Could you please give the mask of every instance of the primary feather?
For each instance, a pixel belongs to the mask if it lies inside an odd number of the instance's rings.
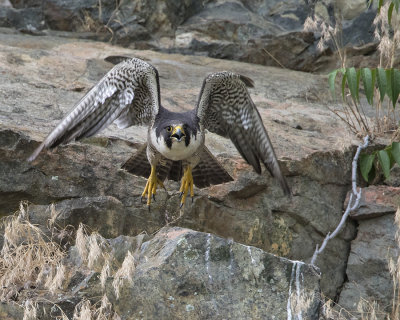
[[[157,70],[152,66],[143,60],[132,58],[134,59],[124,60],[108,72],[75,106],[69,114],[67,114],[57,126],[47,137],[28,159],[28,161],[33,161],[44,148],[52,148],[61,144],[91,136],[101,131],[114,122],[121,128],[125,128],[132,125],[151,124],[158,112],[160,104],[160,98],[159,79]]]
[[[200,94],[197,106],[197,112],[201,126],[210,131],[224,137],[230,138],[243,158],[252,166],[257,173],[261,173],[260,161],[262,162],[270,173],[278,180],[286,195],[290,195],[291,191],[282,173],[272,145],[259,113],[247,90],[246,86],[253,87],[253,82],[250,78],[230,72],[220,72],[212,74],[205,78]]]

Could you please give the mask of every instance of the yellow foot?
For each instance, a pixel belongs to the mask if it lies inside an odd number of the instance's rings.
[[[180,194],[181,199],[180,208],[184,207],[185,201],[190,187],[190,194],[192,198],[192,202],[193,202],[194,192],[193,187],[193,183],[192,168],[189,166],[187,166],[184,171],[184,174],[181,181]]]
[[[151,166],[151,172],[146,184],[146,185],[141,197],[141,201],[143,198],[147,197],[147,204],[150,211],[151,198],[152,199],[153,198],[154,202],[157,188],[159,186],[165,189],[165,188],[162,181],[161,180],[157,178],[156,170],[156,166]]]

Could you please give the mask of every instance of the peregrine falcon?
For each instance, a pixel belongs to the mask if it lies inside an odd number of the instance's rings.
[[[193,200],[194,195],[193,184],[200,188],[233,180],[208,149],[205,145],[205,134],[206,130],[230,139],[241,155],[254,169],[257,173],[261,174],[260,161],[264,164],[267,170],[277,179],[286,195],[291,195],[291,191],[282,173],[273,148],[258,111],[248,92],[247,87],[254,87],[253,81],[248,77],[231,72],[224,71],[210,74],[204,79],[196,107],[190,111],[180,113],[169,111],[161,105],[159,76],[156,68],[141,59],[115,56],[106,60],[117,64],[87,93],[63,119],[32,154],[27,161],[33,161],[44,148],[53,148],[61,144],[91,136],[99,132],[114,122],[120,128],[126,128],[133,125],[148,125],[147,144],[128,160],[122,167],[135,175],[149,177],[141,198],[147,198],[147,205],[150,207],[152,196],[154,200],[157,187],[164,187],[163,183],[166,178],[177,181],[181,180],[180,192],[182,208],[189,192]]]

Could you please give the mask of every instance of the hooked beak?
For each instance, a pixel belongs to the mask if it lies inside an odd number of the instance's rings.
[[[181,126],[175,126],[172,132],[171,138],[175,138],[177,141],[181,141],[185,136],[184,130],[183,130]]]

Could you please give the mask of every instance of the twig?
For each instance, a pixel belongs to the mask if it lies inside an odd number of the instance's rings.
[[[276,58],[267,50],[264,47],[263,49],[265,52],[266,53],[278,64],[284,69],[286,69],[286,67]]]
[[[349,202],[340,222],[336,228],[332,233],[329,232],[325,238],[321,246],[316,245],[316,249],[311,260],[311,264],[314,265],[318,255],[323,252],[329,240],[334,238],[341,230],[346,222],[347,218],[350,213],[358,208],[361,197],[361,188],[357,189],[356,181],[357,179],[357,164],[358,160],[361,150],[367,147],[369,143],[369,136],[367,135],[364,139],[364,143],[359,145],[355,155],[352,162],[352,193],[349,198]],[[355,197],[354,204],[353,202],[354,196]]]

